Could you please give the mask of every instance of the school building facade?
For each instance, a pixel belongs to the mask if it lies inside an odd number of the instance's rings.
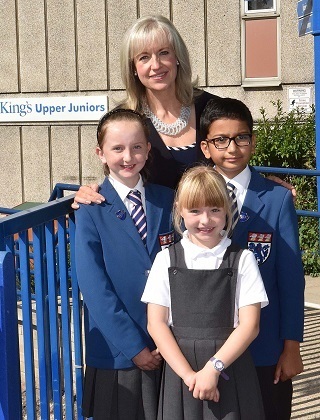
[[[1,19],[0,32],[2,41],[0,68],[0,136],[1,154],[0,177],[0,206],[12,207],[24,202],[46,202],[54,185],[59,182],[79,184],[102,181],[102,167],[94,153],[96,142],[95,132],[98,119],[107,109],[111,109],[124,95],[119,68],[119,49],[124,32],[138,17],[151,14],[161,14],[171,19],[183,37],[190,52],[194,78],[198,78],[199,87],[221,96],[231,96],[244,101],[251,109],[255,119],[259,118],[259,108],[264,107],[271,118],[274,111],[271,101],[281,100],[286,111],[299,104],[307,109],[313,101],[314,91],[313,39],[311,34],[299,37],[296,0],[235,0],[228,2],[213,0],[172,0],[161,2],[145,0],[48,0],[9,0],[1,3]]]

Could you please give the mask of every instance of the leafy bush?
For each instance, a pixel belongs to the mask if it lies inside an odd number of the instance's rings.
[[[272,103],[276,111],[275,118],[269,119],[264,108],[260,109],[261,117],[258,121],[255,130],[257,137],[257,142],[255,155],[251,158],[251,163],[258,166],[285,167],[304,169],[315,169],[315,113],[313,108],[312,113],[305,113],[303,110],[295,109],[287,113],[283,111],[282,103],[279,101]],[[300,245],[302,252],[305,274],[316,276],[320,274],[319,222],[317,218],[305,217],[299,217],[299,229]],[[285,176],[280,175],[280,177],[295,186],[297,190],[296,208],[306,210],[317,210],[317,199],[316,178],[304,176]]]

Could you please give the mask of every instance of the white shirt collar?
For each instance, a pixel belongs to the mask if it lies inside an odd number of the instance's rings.
[[[212,248],[204,248],[197,245],[191,242],[188,237],[188,232],[187,230],[183,232],[183,237],[181,241],[184,249],[185,253],[186,260],[193,260],[197,259],[201,255],[209,254],[219,258],[222,258],[227,247],[231,244],[231,240],[225,236],[221,240],[218,245]]]
[[[251,172],[249,166],[247,165],[245,169],[236,176],[234,178],[230,179],[223,175],[224,179],[225,179],[226,183],[230,182],[236,187],[237,191],[241,194],[243,191],[248,189],[248,187],[251,177]]]
[[[117,192],[123,202],[127,197],[128,193],[132,190],[138,190],[141,194],[142,197],[145,198],[145,187],[144,189],[142,178],[140,174],[139,176],[139,180],[135,187],[134,188],[130,188],[125,185],[119,181],[115,179],[109,175],[108,179]]]

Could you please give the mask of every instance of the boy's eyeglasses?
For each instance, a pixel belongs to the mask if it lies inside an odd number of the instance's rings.
[[[236,145],[240,147],[247,146],[251,144],[252,135],[250,134],[244,134],[233,137],[222,137],[224,136],[217,137],[213,139],[206,139],[206,142],[209,143],[213,144],[218,150],[227,149],[229,146],[232,140],[234,141]]]

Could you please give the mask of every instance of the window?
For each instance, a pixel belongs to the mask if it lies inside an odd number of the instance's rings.
[[[280,57],[279,34],[279,15],[277,12],[277,0],[240,0],[242,4],[242,35],[242,87],[275,86],[280,85]]]
[[[275,4],[275,0],[245,0],[245,13],[253,13],[259,11],[259,12],[263,12],[276,11]]]

